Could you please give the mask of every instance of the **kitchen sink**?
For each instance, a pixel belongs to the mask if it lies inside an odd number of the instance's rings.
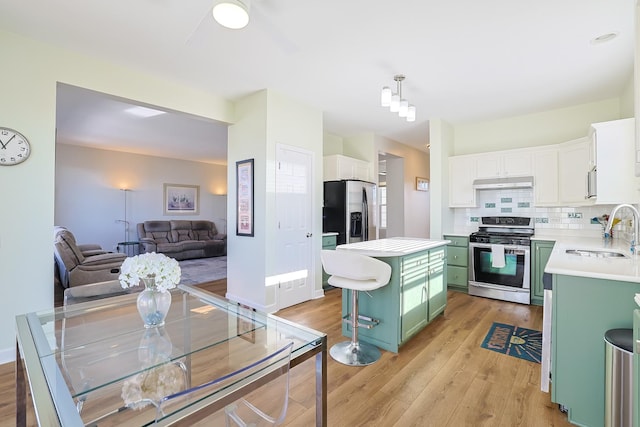
[[[619,252],[604,250],[579,249],[567,249],[565,253],[569,254],[586,257],[609,258],[628,258],[627,255]]]

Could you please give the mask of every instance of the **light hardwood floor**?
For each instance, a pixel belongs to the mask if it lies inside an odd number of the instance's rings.
[[[542,308],[486,299],[450,291],[447,310],[412,339],[396,354],[384,351],[381,360],[372,365],[359,368],[344,366],[328,358],[328,426],[335,426],[530,426],[570,426],[565,417],[550,400],[550,395],[539,391],[540,365],[480,348],[482,342],[493,321],[542,330]],[[324,298],[303,303],[280,311],[277,315],[327,333],[329,346],[346,339],[341,336],[341,289],[328,290]],[[312,359],[292,370],[290,402],[285,426],[314,426],[315,408],[314,367]],[[0,365],[0,426],[14,426],[14,364]],[[216,293],[225,293],[220,281],[202,287]],[[197,425],[219,425],[219,419],[215,418]],[[29,425],[36,425],[34,414],[29,412]]]

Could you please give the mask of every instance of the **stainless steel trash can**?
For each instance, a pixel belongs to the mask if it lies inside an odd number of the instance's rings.
[[[605,345],[605,427],[631,427],[633,420],[633,404],[632,400],[633,390],[633,329],[611,329],[606,332],[604,337]]]

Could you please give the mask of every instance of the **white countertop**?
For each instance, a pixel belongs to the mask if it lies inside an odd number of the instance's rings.
[[[336,236],[340,233],[336,232],[324,232],[326,233],[322,233],[322,237],[332,236]]]
[[[465,237],[469,237],[469,235],[478,230],[473,230],[475,231],[460,231],[443,233],[444,236]]]
[[[391,257],[402,256],[446,245],[451,242],[448,240],[434,240],[417,238],[403,237],[389,238],[339,245],[335,248],[338,250],[346,250],[353,251],[360,254],[375,257]]]
[[[547,238],[543,240],[556,240],[555,245],[544,272],[550,273],[592,278],[640,283],[640,255],[630,256],[629,243],[621,239],[605,240],[601,238],[577,237],[564,236],[557,238]],[[580,249],[603,250],[623,253],[629,257],[623,258],[606,258],[579,256],[565,253],[566,249]]]

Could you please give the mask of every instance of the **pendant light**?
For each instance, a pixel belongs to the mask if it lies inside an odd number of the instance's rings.
[[[414,122],[416,119],[416,108],[413,104],[409,104],[408,100],[402,98],[402,89],[401,85],[406,76],[403,75],[395,75],[394,80],[396,81],[397,89],[396,93],[392,93],[391,89],[387,86],[383,86],[381,93],[381,106],[385,107],[389,107],[390,111],[398,113],[400,117],[406,118],[407,122]]]

